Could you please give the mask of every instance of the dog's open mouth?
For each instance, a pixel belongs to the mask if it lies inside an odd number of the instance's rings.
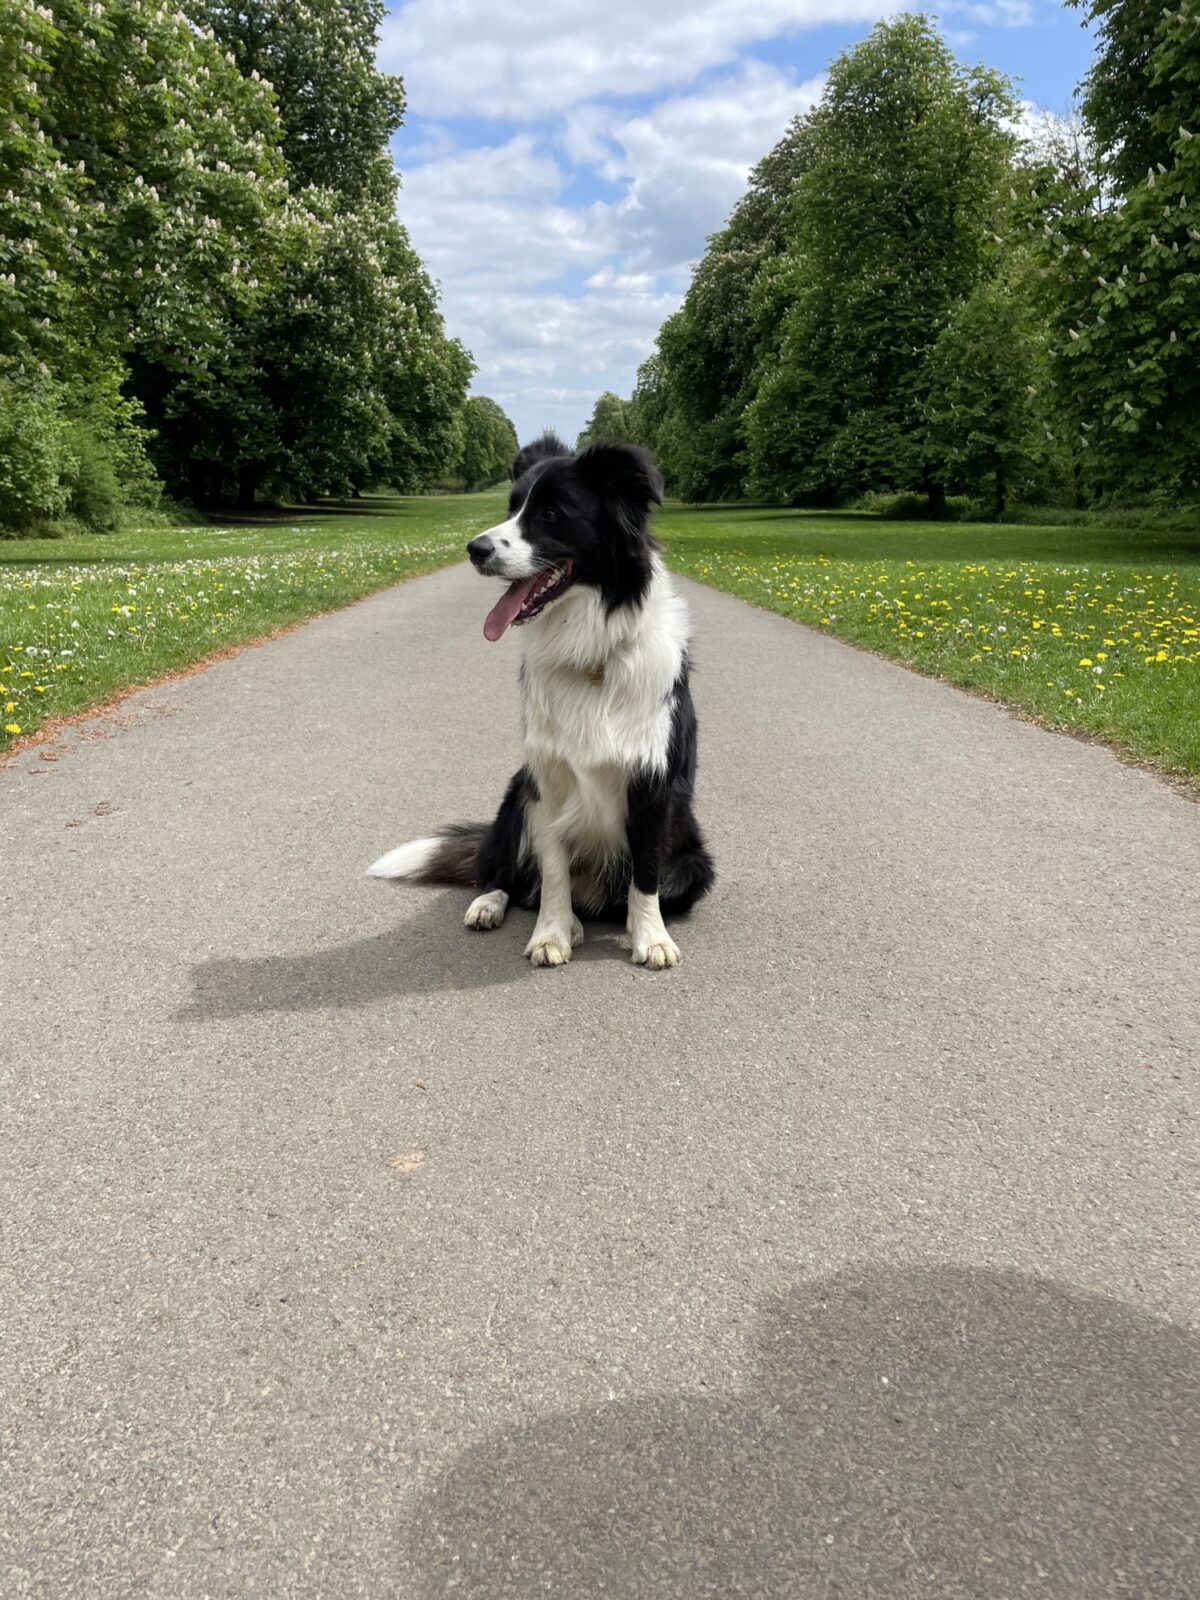
[[[486,617],[483,629],[485,637],[492,642],[498,640],[510,625],[522,625],[535,617],[570,586],[573,580],[573,561],[564,559],[551,567],[543,569],[531,577],[517,580],[511,584]]]

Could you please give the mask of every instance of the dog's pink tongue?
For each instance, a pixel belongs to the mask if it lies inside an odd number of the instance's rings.
[[[514,581],[487,615],[483,627],[484,637],[491,642],[498,641],[518,615],[525,600],[534,586],[537,577]]]

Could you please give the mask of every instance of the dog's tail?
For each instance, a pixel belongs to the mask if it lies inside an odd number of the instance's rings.
[[[368,868],[368,875],[388,879],[403,880],[415,883],[472,886],[477,882],[480,850],[488,830],[486,823],[448,825],[436,835],[409,842],[387,853]]]

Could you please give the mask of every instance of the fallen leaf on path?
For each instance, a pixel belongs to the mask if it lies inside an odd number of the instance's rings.
[[[407,1173],[415,1170],[425,1163],[426,1152],[418,1147],[409,1151],[395,1155],[390,1160],[390,1165],[394,1170]]]

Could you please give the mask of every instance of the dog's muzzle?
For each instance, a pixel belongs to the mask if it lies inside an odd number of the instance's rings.
[[[470,559],[475,568],[481,572],[486,572],[495,553],[495,542],[489,534],[481,534],[470,541],[467,546],[467,551]]]

